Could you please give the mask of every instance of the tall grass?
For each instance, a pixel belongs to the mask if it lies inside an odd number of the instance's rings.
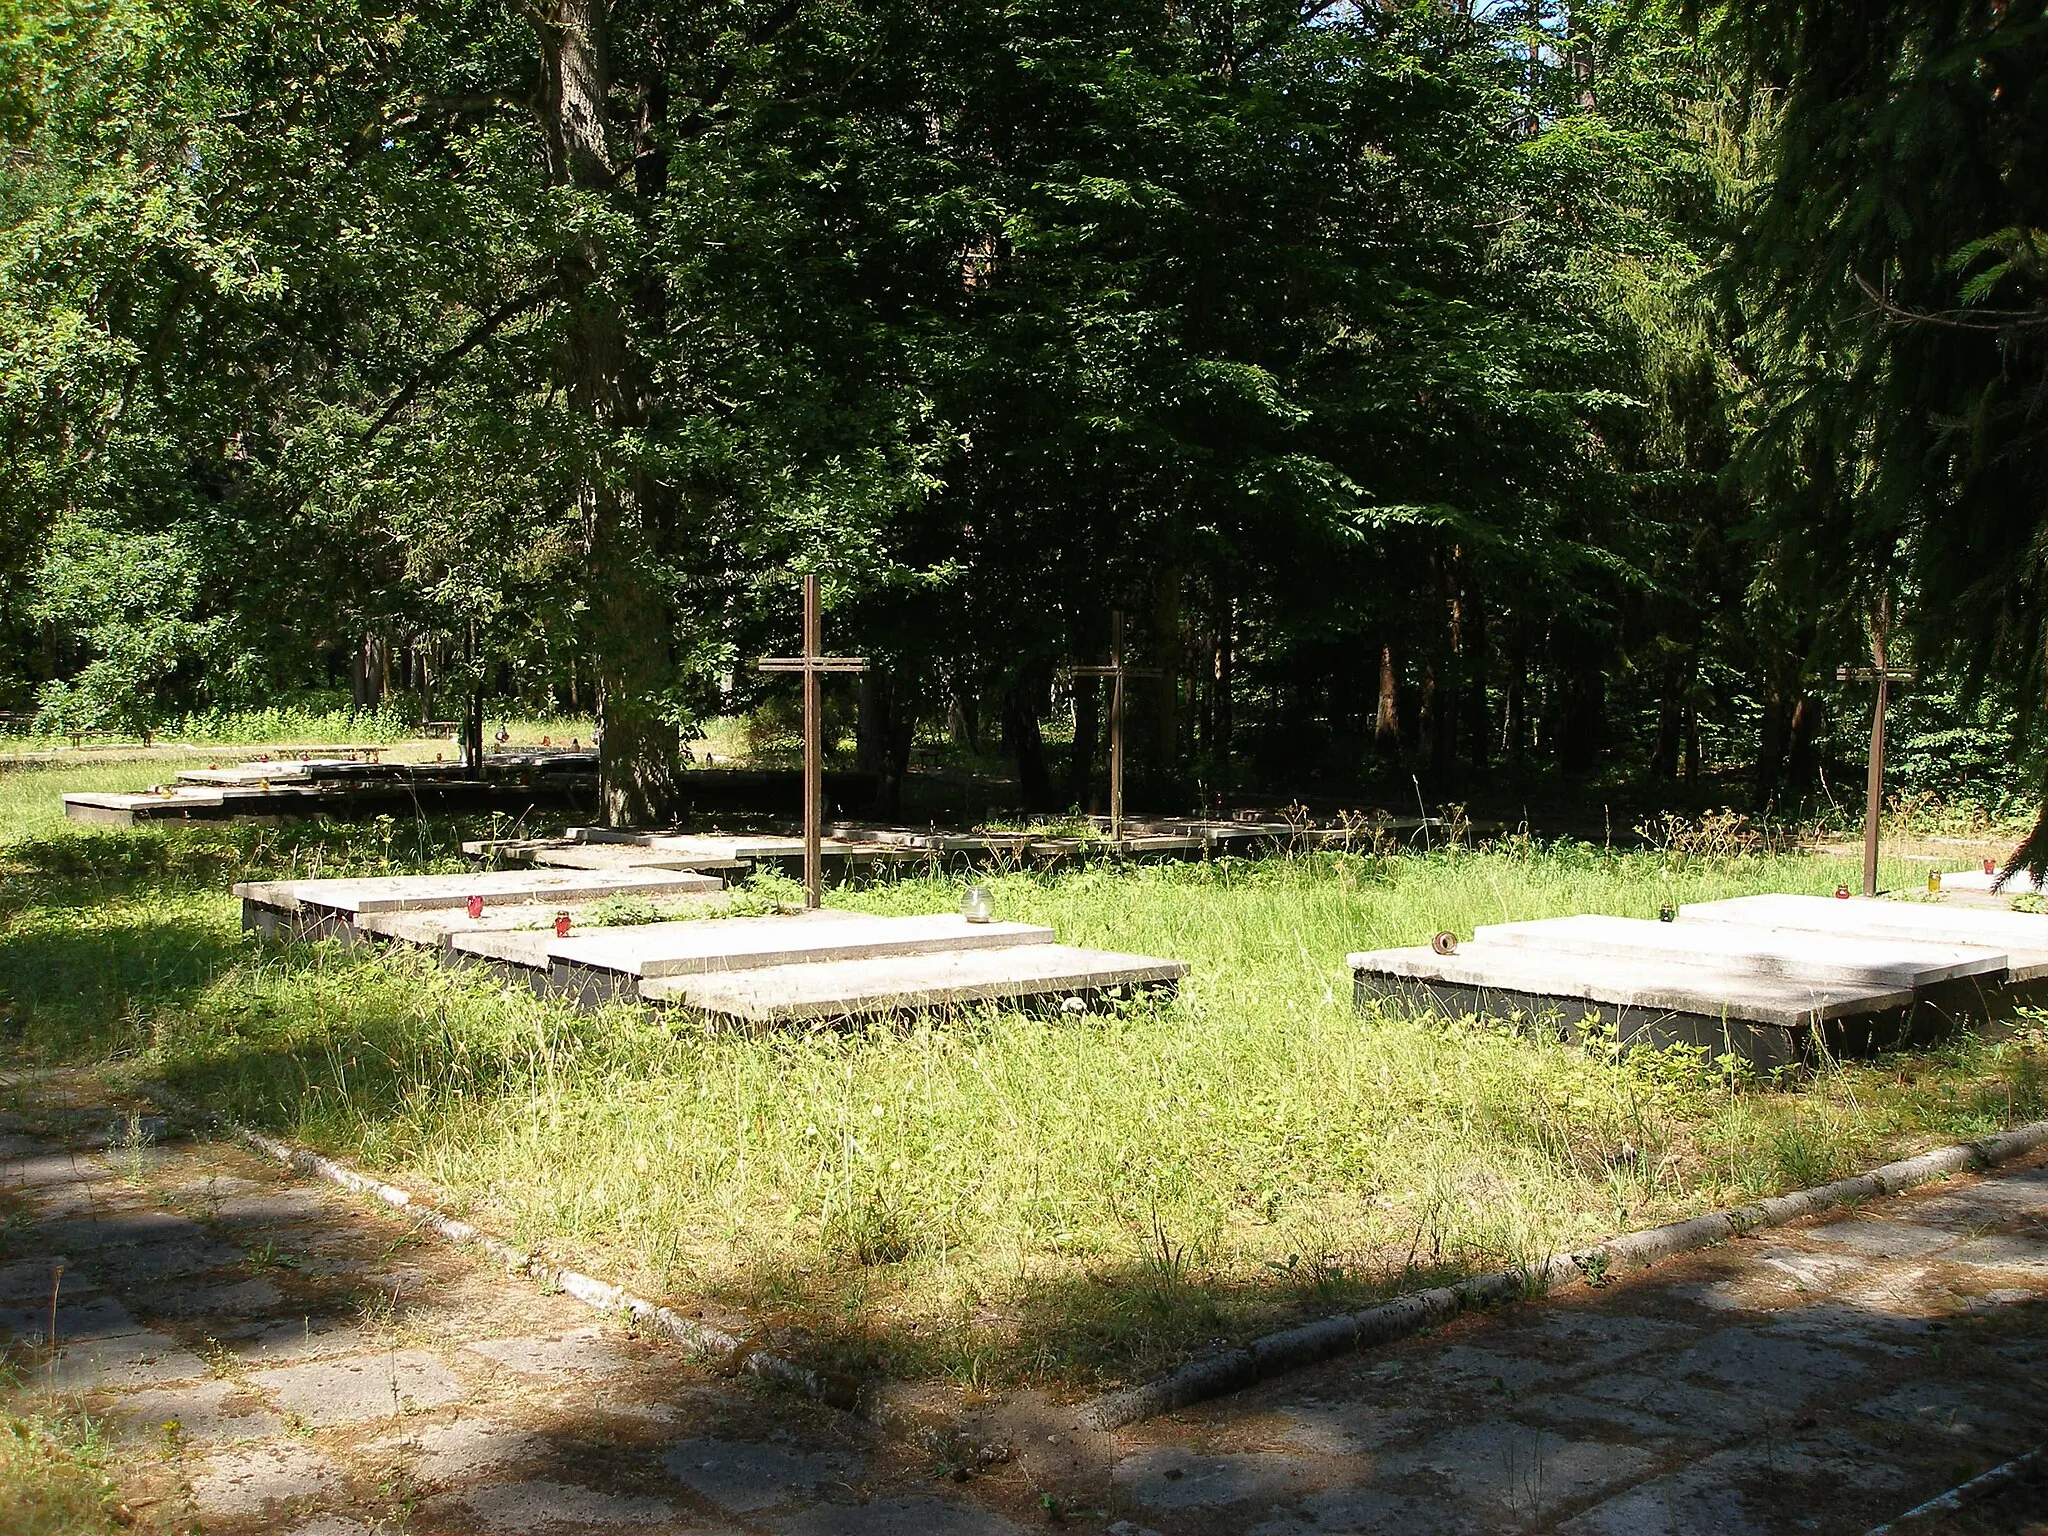
[[[0,1527],[11,1536],[103,1536],[135,1521],[115,1503],[113,1483],[104,1470],[106,1447],[99,1426],[88,1420],[0,1414]]]
[[[1079,1018],[1004,1011],[839,1032],[740,1037],[629,1009],[582,1016],[478,973],[444,972],[408,953],[259,945],[241,936],[221,886],[237,872],[430,866],[451,860],[456,827],[61,834],[6,850],[0,980],[19,1049],[164,1077],[203,1100],[424,1184],[502,1231],[676,1298],[720,1298],[769,1311],[858,1362],[982,1383],[1028,1375],[1071,1387],[1134,1373],[1211,1338],[1813,1178],[1895,1151],[2041,1113],[2041,1059],[2024,1045],[1974,1045],[1764,1084],[1686,1053],[1623,1058],[1478,1024],[1354,1012],[1343,954],[1488,922],[1587,911],[1653,916],[1659,904],[1770,890],[1827,891],[1854,871],[1828,858],[1542,846],[1070,870],[993,876],[999,915],[1051,923],[1070,942],[1178,956],[1194,967],[1179,1000]],[[924,876],[835,891],[834,903],[881,913],[950,910],[958,882]]]

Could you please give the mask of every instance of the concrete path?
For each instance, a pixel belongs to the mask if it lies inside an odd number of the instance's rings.
[[[1052,1526],[1113,1536],[1320,1536],[1554,1532],[1593,1536],[1814,1531],[1852,1536],[2048,1439],[2048,1168],[2035,1164],[1890,1200],[1826,1222],[1733,1242],[1638,1278],[1485,1317],[1110,1436],[1073,1430],[1071,1413],[1025,1395],[993,1412],[1015,1456],[971,1479],[856,1419],[697,1368],[682,1355],[412,1231],[401,1217],[216,1143],[136,1138],[80,1090],[53,1106],[48,1084],[0,1125],[0,1336],[13,1335],[14,1411],[57,1403],[102,1415],[118,1438],[121,1489],[144,1527],[229,1533],[763,1532],[778,1536],[988,1536]],[[2001,1504],[1994,1525],[1951,1523],[1938,1530],[2048,1530],[2048,1492],[2037,1479]],[[61,1257],[56,1360],[44,1360],[52,1266]]]

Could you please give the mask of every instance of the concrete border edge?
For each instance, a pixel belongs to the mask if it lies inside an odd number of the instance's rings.
[[[1974,1141],[1953,1145],[1887,1164],[1867,1173],[1745,1205],[1611,1238],[1590,1247],[1397,1298],[1365,1309],[1280,1330],[1238,1347],[1205,1355],[1147,1381],[1094,1397],[1080,1408],[1077,1419],[1085,1428],[1108,1431],[1247,1387],[1269,1377],[1373,1345],[1396,1341],[1447,1321],[1462,1312],[1540,1296],[1578,1280],[1593,1281],[1610,1272],[1642,1269],[1749,1232],[1777,1226],[1851,1202],[1893,1194],[1956,1174],[1990,1169],[2048,1145],[2048,1121],[2038,1121]]]
[[[858,1384],[810,1368],[760,1347],[755,1336],[742,1337],[681,1315],[618,1286],[522,1251],[475,1226],[450,1216],[405,1189],[374,1178],[333,1159],[266,1134],[203,1108],[162,1084],[141,1083],[137,1089],[182,1116],[214,1126],[248,1149],[290,1168],[403,1211],[452,1245],[480,1249],[513,1273],[524,1275],[539,1285],[560,1290],[599,1312],[627,1316],[636,1324],[708,1358],[727,1372],[744,1372],[790,1388],[830,1406],[852,1411],[859,1398]]]

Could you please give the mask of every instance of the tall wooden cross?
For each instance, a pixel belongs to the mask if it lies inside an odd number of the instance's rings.
[[[1112,614],[1112,634],[1110,659],[1108,665],[1075,667],[1073,671],[1076,676],[1103,676],[1111,679],[1110,731],[1110,800],[1109,831],[1112,842],[1119,842],[1122,837],[1124,769],[1124,734],[1127,678],[1158,678],[1163,676],[1161,669],[1130,667],[1124,655],[1125,616],[1120,610]]]
[[[1876,897],[1880,821],[1884,774],[1885,720],[1891,685],[1916,682],[1916,674],[1909,670],[1891,668],[1886,661],[1891,598],[1882,596],[1872,633],[1873,665],[1868,668],[1838,667],[1837,681],[1875,683],[1876,689],[1867,774],[1867,798],[1864,843],[1863,894],[1867,898]]]
[[[862,658],[824,656],[822,652],[822,618],[819,578],[814,572],[803,575],[803,630],[802,655],[795,657],[763,657],[757,665],[765,672],[797,672],[803,675],[804,753],[804,877],[806,908],[817,909],[821,903],[823,795],[822,676],[826,673],[855,673],[866,669]]]

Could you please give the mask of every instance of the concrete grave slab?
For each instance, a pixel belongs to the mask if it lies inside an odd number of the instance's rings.
[[[1178,961],[1045,944],[1029,944],[1010,948],[784,966],[718,975],[659,978],[641,984],[641,996],[759,1024],[825,1022],[870,1015],[1045,997],[1080,997],[1124,987],[1161,987],[1176,984],[1188,968]]]
[[[722,889],[722,882],[713,877],[673,870],[597,871],[515,870],[452,874],[237,883],[232,892],[243,901],[288,911],[307,906],[351,915],[464,907],[471,895],[483,897],[487,908],[493,904],[570,903],[626,894],[675,894]]]
[[[859,1458],[838,1452],[803,1453],[776,1445],[711,1438],[696,1438],[675,1443],[664,1456],[664,1466],[673,1478],[730,1514],[749,1514],[781,1505],[830,1485],[851,1482],[862,1473]]]
[[[442,1406],[465,1398],[469,1389],[432,1352],[416,1349],[348,1357],[256,1372],[247,1376],[247,1385],[270,1396],[281,1407],[318,1426],[346,1424]]]
[[[1599,964],[1522,947],[1472,943],[1447,956],[1425,947],[1349,955],[1346,963],[1362,983],[1396,984],[1407,982],[1535,1001],[1514,1011],[1537,1013],[1580,1002],[1617,1005],[1650,1014],[1801,1030],[1818,1021],[1860,1016],[1908,1007],[1914,1001],[1911,987],[1761,977],[1737,967],[1662,959],[1608,959]]]
[[[1267,1452],[1207,1456],[1180,1446],[1143,1450],[1122,1458],[1111,1475],[1115,1488],[1155,1511],[1217,1508],[1253,1501],[1269,1502],[1297,1495],[1321,1479],[1322,1469],[1318,1463],[1305,1458]]]
[[[595,930],[552,941],[548,951],[557,964],[613,972],[644,979],[753,969],[795,964],[1052,944],[1057,936],[1051,928],[1017,923],[970,923],[958,915],[883,917],[830,911],[814,918],[750,917]]]
[[[1678,914],[1682,921],[1728,923],[1878,940],[1893,939],[1930,943],[1992,946],[2007,951],[2010,963],[2007,979],[2021,981],[2048,976],[2048,916],[1952,907],[1931,903],[1856,898],[1848,900],[1796,895],[1758,895],[1682,906]]]
[[[1732,923],[1670,923],[1588,914],[1536,921],[1480,926],[1474,930],[1473,946],[1523,948],[1574,959],[1657,960],[1730,968],[1738,975],[1805,983],[1841,983],[1884,990],[1923,987],[1972,976],[2002,976],[2009,966],[2005,952],[1994,947],[1856,938],[1830,934],[1793,934],[1772,928]]]

